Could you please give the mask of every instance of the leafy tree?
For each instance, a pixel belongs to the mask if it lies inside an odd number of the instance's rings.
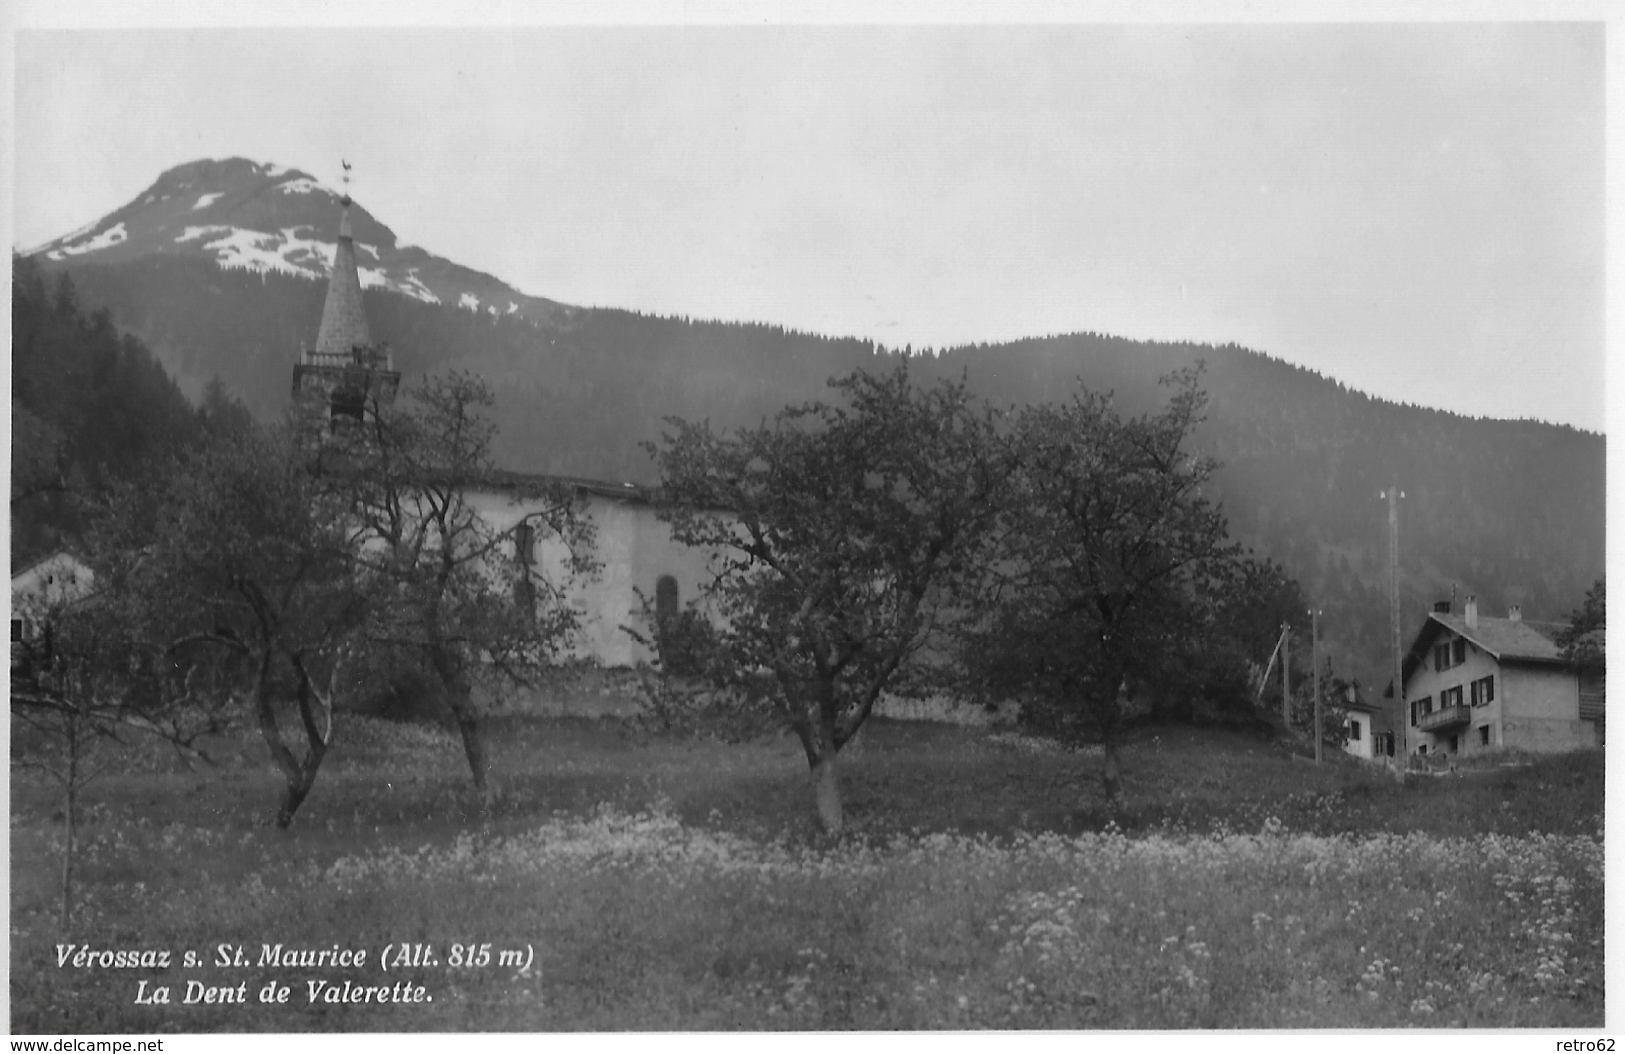
[[[1306,605],[1299,585],[1275,562],[1244,554],[1231,561],[1216,561],[1207,567],[1208,589],[1173,613],[1160,660],[1153,669],[1142,672],[1137,683],[1142,687],[1154,719],[1246,725],[1268,724],[1280,711],[1279,702],[1260,710],[1256,702],[1265,663],[1277,640],[1281,624],[1299,618]],[[1274,677],[1263,689],[1276,689]]]
[[[1582,606],[1571,613],[1568,624],[1557,635],[1556,642],[1562,650],[1564,659],[1584,675],[1602,675],[1605,671],[1606,662],[1605,647],[1606,613],[1605,579],[1599,578],[1587,592]]]
[[[426,378],[399,407],[374,406],[364,425],[323,448],[319,473],[323,490],[347,512],[364,571],[378,581],[389,601],[374,607],[367,624],[367,641],[408,666],[425,669],[457,724],[475,788],[487,802],[493,793],[481,709],[473,691],[482,678],[494,687],[527,684],[562,657],[579,620],[566,595],[576,578],[591,573],[592,525],[568,486],[500,474],[491,454],[495,431],[488,414],[495,401],[488,385],[475,375],[455,372]],[[476,494],[500,490],[535,507],[515,527],[498,530],[478,508]],[[550,566],[535,557],[539,547],[560,557]]]
[[[1009,441],[1015,459],[1014,496],[1006,517],[1000,571],[984,617],[966,636],[972,682],[990,694],[1021,696],[1023,720],[1066,738],[1097,738],[1104,746],[1103,786],[1109,802],[1120,796],[1119,740],[1128,693],[1156,686],[1170,662],[1214,623],[1218,600],[1234,566],[1237,550],[1227,540],[1225,520],[1205,495],[1214,464],[1186,449],[1206,403],[1194,368],[1167,377],[1174,394],[1162,412],[1124,419],[1108,395],[1084,389],[1066,403],[1033,405],[1021,412]]]
[[[251,412],[243,402],[232,394],[221,379],[216,375],[206,386],[196,414],[204,441],[212,441],[223,437],[251,431],[255,426],[255,421]]]
[[[287,430],[253,430],[224,437],[186,459],[159,501],[150,542],[140,551],[122,545],[130,563],[115,575],[115,588],[146,597],[152,637],[167,641],[171,654],[210,654],[250,699],[261,733],[286,784],[276,815],[277,826],[287,827],[311,789],[331,742],[334,699],[372,603],[372,582],[361,573],[345,511],[316,485]]]
[[[715,577],[702,596],[720,624],[706,669],[710,679],[771,707],[798,737],[811,772],[818,814],[826,831],[838,834],[844,821],[836,773],[836,757],[866,721],[884,691],[921,690],[942,667],[928,649],[959,595],[965,595],[997,511],[1007,472],[995,439],[993,415],[974,406],[964,381],[917,387],[904,366],[880,376],[858,373],[830,383],[845,405],[817,402],[785,409],[769,423],[724,434],[674,418],[661,445],[648,448],[658,464],[667,505],[662,512],[677,540],[712,552]]]

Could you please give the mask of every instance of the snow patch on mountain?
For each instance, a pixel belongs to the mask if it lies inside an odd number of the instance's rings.
[[[428,303],[441,303],[440,298],[435,294],[421,281],[416,268],[412,268],[395,286],[396,291]]]
[[[215,201],[224,196],[224,192],[215,192],[200,195],[197,201],[192,207],[193,212],[206,208]]]
[[[208,226],[189,226],[183,229],[182,233],[174,239],[174,243],[185,243],[213,233],[229,231],[233,228],[215,225]]]
[[[119,222],[96,236],[78,244],[64,244],[58,249],[47,254],[50,259],[57,260],[67,256],[74,256],[95,251],[116,245],[126,240],[128,235],[123,222]]]
[[[480,302],[479,297],[471,293],[466,292],[460,295],[459,303],[459,307],[471,310],[478,311],[480,306]]]
[[[287,194],[302,194],[325,191],[323,187],[312,178],[300,178],[280,183],[277,188],[281,192]]]
[[[288,247],[285,238],[277,234],[233,227],[223,236],[206,243],[201,247],[215,252],[217,261],[223,269],[244,269],[260,273],[274,271],[308,277],[322,275],[322,271],[298,265],[283,256]]]

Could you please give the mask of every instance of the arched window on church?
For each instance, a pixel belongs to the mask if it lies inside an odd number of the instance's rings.
[[[679,588],[676,579],[670,575],[662,575],[657,579],[655,595],[655,610],[657,625],[662,625],[677,616],[679,605]]]

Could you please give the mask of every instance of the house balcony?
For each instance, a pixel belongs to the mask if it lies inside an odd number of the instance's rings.
[[[1442,708],[1420,717],[1417,726],[1420,731],[1432,733],[1458,727],[1464,727],[1472,722],[1471,707],[1464,705],[1458,705]]]

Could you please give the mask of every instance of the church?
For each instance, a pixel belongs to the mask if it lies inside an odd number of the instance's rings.
[[[609,668],[634,666],[654,656],[623,628],[641,626],[641,593],[654,601],[661,613],[675,613],[697,594],[706,577],[706,554],[673,541],[668,526],[658,518],[652,490],[630,483],[501,472],[486,486],[467,496],[468,502],[509,544],[505,557],[519,565],[533,563],[544,576],[565,564],[561,542],[533,534],[525,518],[541,509],[542,499],[527,497],[541,484],[564,485],[575,497],[597,530],[593,557],[601,566],[595,577],[577,585],[569,601],[581,621],[573,652],[575,658]],[[292,391],[296,423],[309,441],[318,443],[335,431],[361,422],[370,407],[387,408],[395,399],[401,380],[388,345],[374,341],[365,310],[350,217],[351,198],[346,194],[316,343],[301,350],[293,370]]]

